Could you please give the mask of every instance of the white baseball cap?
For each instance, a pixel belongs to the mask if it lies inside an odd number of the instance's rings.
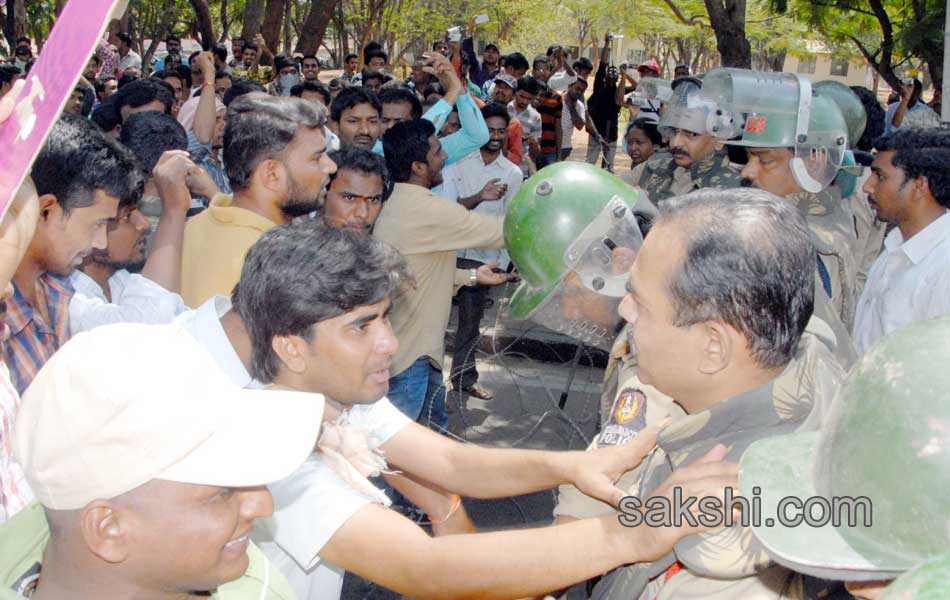
[[[186,331],[177,325],[149,325],[125,323],[100,327],[70,339],[41,369],[23,397],[13,436],[14,453],[39,501],[48,508],[62,510],[79,509],[95,499],[111,499],[154,479],[226,487],[245,487],[267,484],[284,478],[300,466],[316,445],[325,401],[322,395],[287,391],[242,389],[235,386],[208,352]]]

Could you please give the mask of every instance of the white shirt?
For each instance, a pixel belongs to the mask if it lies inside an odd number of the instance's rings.
[[[564,91],[571,85],[577,81],[577,76],[568,76],[565,70],[561,70],[551,75],[547,83],[548,87],[553,90],[560,91]]]
[[[141,56],[134,51],[130,49],[128,53],[124,57],[120,57],[118,65],[119,70],[123,72],[130,68],[142,69],[142,61]]]
[[[474,208],[473,212],[487,216],[504,217],[510,202],[521,186],[523,179],[521,169],[501,154],[491,164],[485,164],[482,158],[480,149],[470,154],[443,169],[443,184],[433,192],[454,201],[477,194],[491,179],[498,179],[508,186],[505,195],[497,201],[483,201]],[[477,261],[487,264],[497,264],[500,269],[507,269],[510,260],[506,248],[479,248],[461,250],[457,252],[458,257]]]
[[[344,570],[321,559],[318,554],[338,529],[358,511],[374,501],[347,484],[328,466],[317,451],[297,471],[283,480],[269,486],[274,499],[275,511],[271,518],[258,520],[251,537],[268,558],[289,581],[299,600],[338,600],[341,594]],[[369,434],[369,447],[379,448],[412,421],[390,403],[388,399],[384,398],[372,404],[352,406],[346,415],[344,425],[362,428]]]
[[[857,306],[853,338],[857,354],[862,355],[880,338],[910,323],[950,313],[950,213],[945,213],[905,242],[899,229],[895,228],[884,240],[884,250],[873,264]]]
[[[510,118],[516,118],[522,125],[524,134],[532,136],[540,140],[542,132],[542,122],[540,114],[530,103],[524,111],[519,112],[513,99],[508,105],[508,111]]]
[[[252,378],[228,338],[220,319],[231,310],[231,299],[225,296],[214,296],[205,301],[198,309],[186,311],[174,321],[186,330],[213,356],[220,367],[236,385],[242,388],[261,388],[261,384]]]
[[[562,112],[562,121],[561,125],[562,133],[562,138],[561,149],[572,148],[572,135],[575,128],[573,122],[570,111],[568,107],[569,97],[566,95],[563,96],[564,106]],[[581,121],[586,121],[586,108],[583,102],[575,100],[576,111]]]
[[[181,297],[147,278],[124,270],[117,271],[108,280],[112,302],[110,303],[99,284],[80,270],[76,270],[69,276],[69,282],[76,291],[69,303],[69,326],[71,335],[103,325],[124,322],[155,324],[168,324],[178,315],[188,310]]]

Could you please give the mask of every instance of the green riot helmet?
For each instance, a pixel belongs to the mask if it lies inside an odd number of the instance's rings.
[[[751,445],[740,459],[740,489],[745,498],[759,497],[763,522],[751,524],[754,535],[774,560],[796,571],[830,580],[859,581],[891,579],[925,561],[944,554],[950,546],[950,368],[950,317],[921,321],[886,336],[857,362],[836,394],[820,431],[801,432],[759,440]]]
[[[923,564],[906,573],[890,584],[881,600],[945,600],[950,598],[950,552],[940,557]]]
[[[814,83],[813,89],[821,96],[831,99],[837,106],[845,120],[847,127],[849,147],[853,147],[863,135],[867,122],[867,113],[861,101],[851,88],[840,82],[832,80],[827,80]]]
[[[608,172],[587,163],[561,162],[544,168],[525,182],[510,203],[505,217],[504,234],[508,253],[523,280],[508,302],[508,314],[515,319],[529,319],[588,344],[609,350],[621,322],[617,310],[626,290],[628,271],[643,240],[634,212],[643,194]]]
[[[732,145],[762,148],[789,148],[795,153],[790,167],[796,182],[804,191],[817,193],[831,184],[841,165],[847,145],[848,135],[847,123],[836,103],[825,93],[815,93],[810,80],[800,75],[785,73],[769,73],[729,68],[718,68],[706,74],[703,95],[727,110],[746,114],[741,139],[727,142]]]
[[[683,77],[672,81],[673,96],[660,118],[658,128],[665,139],[670,139],[677,128],[697,134],[713,136],[722,140],[728,140],[740,134],[742,124],[740,115],[731,111],[725,110],[715,102],[710,100],[701,93],[703,82],[695,77]]]

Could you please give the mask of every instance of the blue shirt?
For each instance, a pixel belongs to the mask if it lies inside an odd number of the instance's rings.
[[[479,149],[489,141],[489,131],[480,110],[467,92],[457,99],[456,106],[458,110],[461,129],[441,140],[442,148],[447,153],[446,165],[451,164]],[[452,111],[452,106],[443,100],[435,104],[421,117],[432,122],[438,133],[448,116]],[[382,141],[381,137],[373,147],[373,151],[380,155],[384,154]]]
[[[213,153],[214,151],[211,144],[203,144],[198,141],[192,129],[188,134],[188,151],[193,162],[206,170],[214,181],[222,193],[228,194],[232,193],[232,191],[227,174],[223,166],[218,164],[214,159]]]

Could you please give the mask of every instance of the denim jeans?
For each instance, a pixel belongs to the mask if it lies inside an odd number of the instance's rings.
[[[388,397],[392,404],[410,418],[437,431],[447,428],[448,420],[445,404],[445,390],[441,370],[434,367],[428,357],[424,356],[419,358],[406,369],[390,379]]]

